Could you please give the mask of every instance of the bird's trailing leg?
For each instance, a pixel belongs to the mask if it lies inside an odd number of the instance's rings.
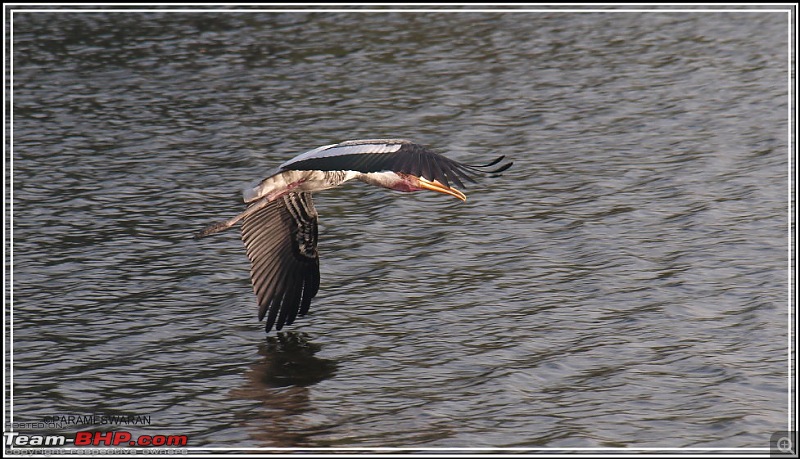
[[[204,229],[197,233],[194,237],[196,239],[202,238],[228,229],[244,218],[265,207],[271,200],[267,198],[264,198],[250,205],[246,210],[234,217],[227,220],[215,223],[208,226]]]
[[[250,205],[245,211],[230,219],[212,224],[196,234],[193,239],[202,238],[228,229],[244,218],[263,208],[270,202],[290,192],[299,185],[303,183],[303,179],[290,184],[284,189],[275,190]]]

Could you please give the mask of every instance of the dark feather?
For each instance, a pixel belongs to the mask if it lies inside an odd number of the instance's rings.
[[[251,278],[259,306],[259,319],[267,318],[265,328],[268,333],[274,325],[278,331],[285,325],[294,321],[297,315],[304,315],[308,310],[311,298],[317,293],[319,284],[319,269],[317,248],[317,214],[309,193],[289,193],[243,219],[242,224],[242,236],[251,264]]]

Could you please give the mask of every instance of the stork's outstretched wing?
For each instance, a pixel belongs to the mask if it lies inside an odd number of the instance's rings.
[[[321,147],[302,154],[280,166],[281,170],[313,170],[332,171],[349,170],[367,173],[388,171],[399,172],[438,181],[446,186],[452,181],[457,186],[464,187],[462,179],[475,182],[474,177],[482,173],[499,173],[509,168],[512,163],[508,163],[493,170],[485,170],[499,163],[505,156],[501,156],[488,164],[478,166],[465,164],[452,160],[416,143],[407,140],[393,139],[372,139],[342,142],[338,144]]]
[[[265,329],[268,333],[274,325],[278,331],[285,325],[291,325],[296,317],[307,314],[311,299],[316,295],[319,285],[319,264],[317,248],[318,228],[318,215],[314,207],[310,193],[288,193],[242,219],[242,237],[251,265],[251,279],[259,304],[259,321],[267,316]]]

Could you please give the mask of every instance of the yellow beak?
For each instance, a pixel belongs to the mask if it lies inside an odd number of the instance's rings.
[[[466,196],[460,191],[454,188],[449,187],[442,184],[436,180],[430,181],[422,177],[419,177],[419,186],[425,189],[435,191],[453,196],[466,202]]]

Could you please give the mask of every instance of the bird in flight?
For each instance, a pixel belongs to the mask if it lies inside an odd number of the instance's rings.
[[[313,204],[311,193],[336,187],[352,179],[394,190],[406,192],[429,190],[446,194],[465,201],[467,197],[450,183],[463,188],[463,180],[474,182],[478,174],[498,174],[508,169],[513,163],[499,165],[504,155],[487,164],[478,166],[458,163],[412,141],[396,139],[370,139],[349,141],[320,147],[301,154],[277,167],[265,178],[243,192],[246,209],[235,217],[210,225],[195,235],[196,240],[225,230],[242,221],[242,237],[251,266],[251,280],[259,305],[259,322],[266,316],[265,332],[269,333],[273,326],[278,330],[308,312],[311,300],[317,294],[320,280],[317,245],[318,235],[318,215]]]

